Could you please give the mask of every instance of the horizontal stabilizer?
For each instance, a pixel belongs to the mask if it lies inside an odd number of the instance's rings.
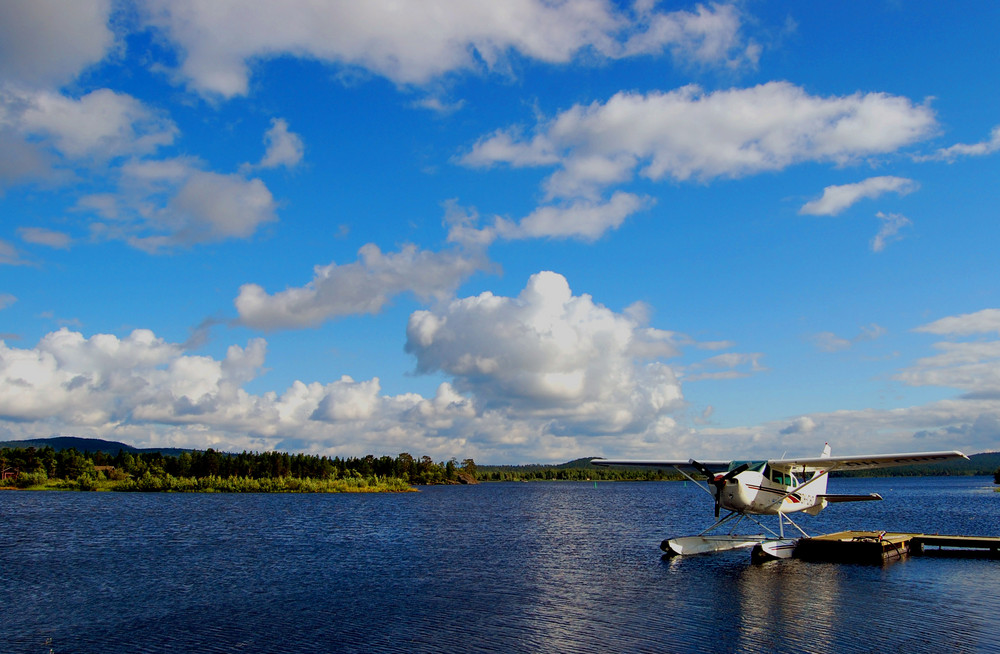
[[[882,496],[877,493],[872,493],[863,495],[859,494],[855,495],[851,494],[826,494],[818,495],[817,498],[825,500],[830,503],[841,502],[871,501],[882,500]]]

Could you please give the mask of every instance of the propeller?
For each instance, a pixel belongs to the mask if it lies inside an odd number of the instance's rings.
[[[706,466],[692,459],[689,463],[702,474],[708,478],[709,483],[713,484],[716,488],[715,499],[715,517],[718,519],[720,512],[722,493],[726,483],[741,473],[750,468],[749,463],[743,463],[724,474],[716,475]]]

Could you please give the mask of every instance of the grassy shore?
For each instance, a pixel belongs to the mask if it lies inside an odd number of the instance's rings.
[[[200,478],[164,476],[155,476],[147,474],[135,479],[114,480],[98,479],[85,475],[75,480],[48,479],[36,483],[8,486],[6,489],[40,490],[89,491],[146,492],[299,493],[367,493],[390,492],[416,492],[414,488],[404,481],[393,477],[351,477],[332,480],[286,477],[256,479],[245,477],[227,477],[209,476]]]

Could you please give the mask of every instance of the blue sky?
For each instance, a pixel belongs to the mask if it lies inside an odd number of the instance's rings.
[[[558,462],[582,456],[737,457],[819,452],[827,440],[837,453],[997,449],[1000,430],[1000,301],[996,270],[1000,113],[996,4],[889,1],[836,3],[760,2],[449,1],[338,3],[170,0],[49,2],[34,0],[0,6],[0,440],[72,435],[120,440],[137,446],[299,451],[346,456],[404,453],[496,463]]]

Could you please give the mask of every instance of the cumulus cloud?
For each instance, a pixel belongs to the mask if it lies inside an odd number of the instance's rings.
[[[594,303],[588,295],[574,296],[563,276],[545,271],[532,276],[524,290],[515,299],[486,293],[453,301],[441,309],[414,312],[408,324],[406,350],[416,356],[419,373],[442,372],[451,376],[458,391],[471,393],[484,408],[523,417],[538,416],[550,421],[550,429],[578,433],[615,433],[642,428],[681,406],[682,391],[672,370],[658,359],[678,353],[671,334],[655,329],[639,327],[632,319]]]
[[[31,348],[17,348],[0,341],[0,434],[11,440],[68,433],[123,440],[145,446],[212,447],[229,451],[279,449],[287,442],[302,450],[332,455],[391,454],[414,450],[444,459],[459,453],[488,461],[563,460],[596,451],[625,456],[778,456],[788,451],[790,435],[805,452],[819,451],[826,440],[840,453],[959,448],[970,452],[998,448],[995,426],[1000,420],[1000,351],[996,343],[955,343],[901,373],[904,383],[946,383],[967,391],[962,397],[907,408],[846,410],[805,415],[749,427],[694,429],[684,426],[686,407],[676,375],[662,360],[677,353],[680,336],[647,327],[573,293],[560,275],[540,272],[516,298],[485,294],[459,299],[437,310],[412,313],[407,332],[407,347],[416,357],[418,370],[451,376],[430,398],[414,394],[384,395],[378,379],[358,380],[343,375],[328,383],[295,381],[284,390],[252,394],[245,387],[265,370],[267,344],[262,338],[229,347],[222,358],[194,354],[141,328],[124,337],[107,334],[88,336],[65,328],[49,334]],[[963,319],[958,331],[995,332],[995,323],[975,326]],[[725,365],[749,365],[754,357],[737,355]],[[946,332],[956,326],[929,324]]]
[[[279,118],[271,120],[271,128],[264,134],[264,140],[266,151],[262,159],[255,167],[262,168],[274,168],[282,166],[289,168],[293,168],[301,162],[304,152],[304,145],[300,136],[289,131],[287,121]]]
[[[778,170],[804,162],[826,162],[843,165],[877,154],[890,153],[925,138],[937,127],[933,112],[926,105],[916,105],[906,98],[880,93],[825,97],[815,96],[787,82],[772,82],[755,87],[707,92],[694,85],[667,92],[619,92],[605,102],[574,106],[528,131],[520,126],[498,131],[477,141],[458,161],[468,167],[489,167],[500,163],[516,167],[553,167],[557,168],[543,183],[547,200],[598,201],[608,187],[629,183],[639,177],[654,181],[666,180],[707,182],[717,178],[734,178]],[[547,219],[531,225],[533,231],[556,235],[573,233],[574,212],[565,212],[565,220],[559,220],[559,212],[542,207]],[[902,191],[908,184],[883,180],[869,183],[861,192],[872,193],[880,185]],[[607,221],[605,229],[616,225]]]
[[[808,434],[814,431],[817,426],[815,421],[811,418],[807,416],[803,416],[795,419],[785,428],[779,431],[781,435],[787,435]]]
[[[888,244],[894,241],[900,240],[899,231],[903,228],[912,224],[911,220],[900,214],[878,212],[876,216],[881,222],[879,231],[873,239],[871,243],[871,248],[873,252],[882,252]]]
[[[405,85],[423,85],[453,72],[480,69],[507,72],[512,58],[521,57],[552,63],[565,63],[581,55],[616,58],[670,51],[680,63],[732,67],[755,65],[760,49],[741,36],[742,17],[733,5],[714,4],[691,11],[661,12],[650,3],[637,4],[634,12],[622,12],[603,0],[553,3],[542,0],[514,0],[502,4],[485,0],[408,0],[401,2],[374,0],[363,3],[317,3],[295,0],[278,5],[265,0],[245,1],[221,0],[207,4],[193,0],[152,0],[146,3],[145,21],[178,47],[179,67],[174,74],[199,93],[229,98],[249,92],[250,62],[289,53],[348,68],[359,68]]]
[[[44,182],[51,185],[73,180],[78,173],[91,177],[102,174],[109,161],[123,157],[150,154],[160,147],[171,144],[178,132],[172,121],[131,96],[106,89],[96,90],[77,98],[52,91],[2,85],[0,89],[0,143],[5,155],[0,160],[0,185],[8,186],[31,182]]]
[[[271,295],[257,284],[244,284],[234,302],[242,324],[261,329],[299,328],[318,325],[324,321],[347,315],[376,313],[396,295],[409,292],[424,300],[431,299],[443,300],[451,296],[461,283],[475,272],[490,269],[490,263],[479,251],[465,252],[457,250],[437,252],[417,249],[412,243],[395,253],[383,253],[375,244],[369,244],[360,249],[358,262],[339,265],[335,263],[314,267],[314,278],[304,287],[287,289]]]
[[[279,448],[286,439],[302,449],[318,453],[352,455],[413,450],[444,458],[457,454],[505,460],[514,452],[551,460],[579,455],[583,438],[598,443],[634,442],[653,449],[678,428],[670,413],[682,405],[679,386],[667,366],[642,357],[672,353],[669,335],[636,325],[583,297],[574,298],[558,289],[558,278],[534,280],[519,298],[495,298],[512,304],[493,335],[513,329],[525,332],[506,348],[517,368],[474,380],[442,349],[446,329],[430,333],[426,313],[415,314],[411,324],[421,324],[421,366],[430,363],[429,355],[455,375],[456,382],[441,383],[432,398],[413,394],[384,396],[378,379],[356,380],[345,375],[329,383],[295,381],[283,392],[248,393],[244,386],[263,372],[267,347],[264,339],[253,339],[244,347],[230,345],[222,359],[192,354],[142,328],[122,338],[109,334],[85,335],[65,328],[47,335],[33,348],[13,348],[0,340],[0,434],[7,438],[26,438],[66,433],[127,440],[136,444],[234,450]],[[479,359],[500,353],[486,338],[479,345],[470,338],[455,344],[458,358]],[[441,316],[457,323],[462,310],[455,304]],[[532,362],[514,348],[527,346],[542,359]],[[632,351],[638,341],[646,353],[637,359]],[[562,309],[547,300],[565,299]],[[577,342],[563,340],[575,333]],[[479,353],[467,348],[488,348]]]
[[[102,60],[114,44],[114,35],[108,25],[111,9],[111,0],[76,0],[67,3],[60,0],[14,0],[0,3],[0,78],[26,85],[53,86],[70,81],[85,68]]]
[[[11,146],[0,164],[0,185],[40,180],[53,184],[66,179],[86,180],[92,188],[101,190],[77,199],[77,212],[98,216],[89,226],[92,235],[99,239],[118,239],[150,252],[236,238],[248,238],[257,232],[260,226],[276,220],[276,202],[263,181],[243,173],[223,173],[206,170],[204,163],[193,157],[154,158],[161,148],[171,145],[179,132],[172,120],[128,95],[101,88],[77,98],[50,91],[0,87],[0,144]],[[285,122],[277,119],[265,136],[266,151],[258,167],[295,166],[302,157],[302,139],[289,131]],[[68,237],[41,228],[23,227],[22,239],[61,248],[68,246]]]
[[[862,199],[874,199],[888,192],[894,192],[900,195],[905,195],[912,192],[918,188],[917,183],[910,179],[892,176],[881,176],[867,179],[861,182],[850,184],[829,186],[825,187],[821,198],[807,203],[800,209],[799,214],[816,215],[837,215]]]
[[[95,238],[122,240],[146,252],[159,252],[175,248],[235,238],[249,238],[264,224],[277,220],[276,203],[270,191],[260,179],[249,179],[240,174],[224,174],[203,170],[200,160],[189,158],[177,158],[165,160],[133,159],[120,166],[117,192],[96,194],[80,198],[77,210],[94,214],[100,219],[89,226]]]
[[[42,136],[64,156],[70,159],[105,159],[128,155],[150,153],[162,146],[171,144],[178,132],[174,123],[131,96],[108,89],[99,89],[76,98],[48,91],[15,91],[9,89],[3,92],[3,100],[0,106],[5,108],[0,120],[13,125],[20,132],[30,136]]]

